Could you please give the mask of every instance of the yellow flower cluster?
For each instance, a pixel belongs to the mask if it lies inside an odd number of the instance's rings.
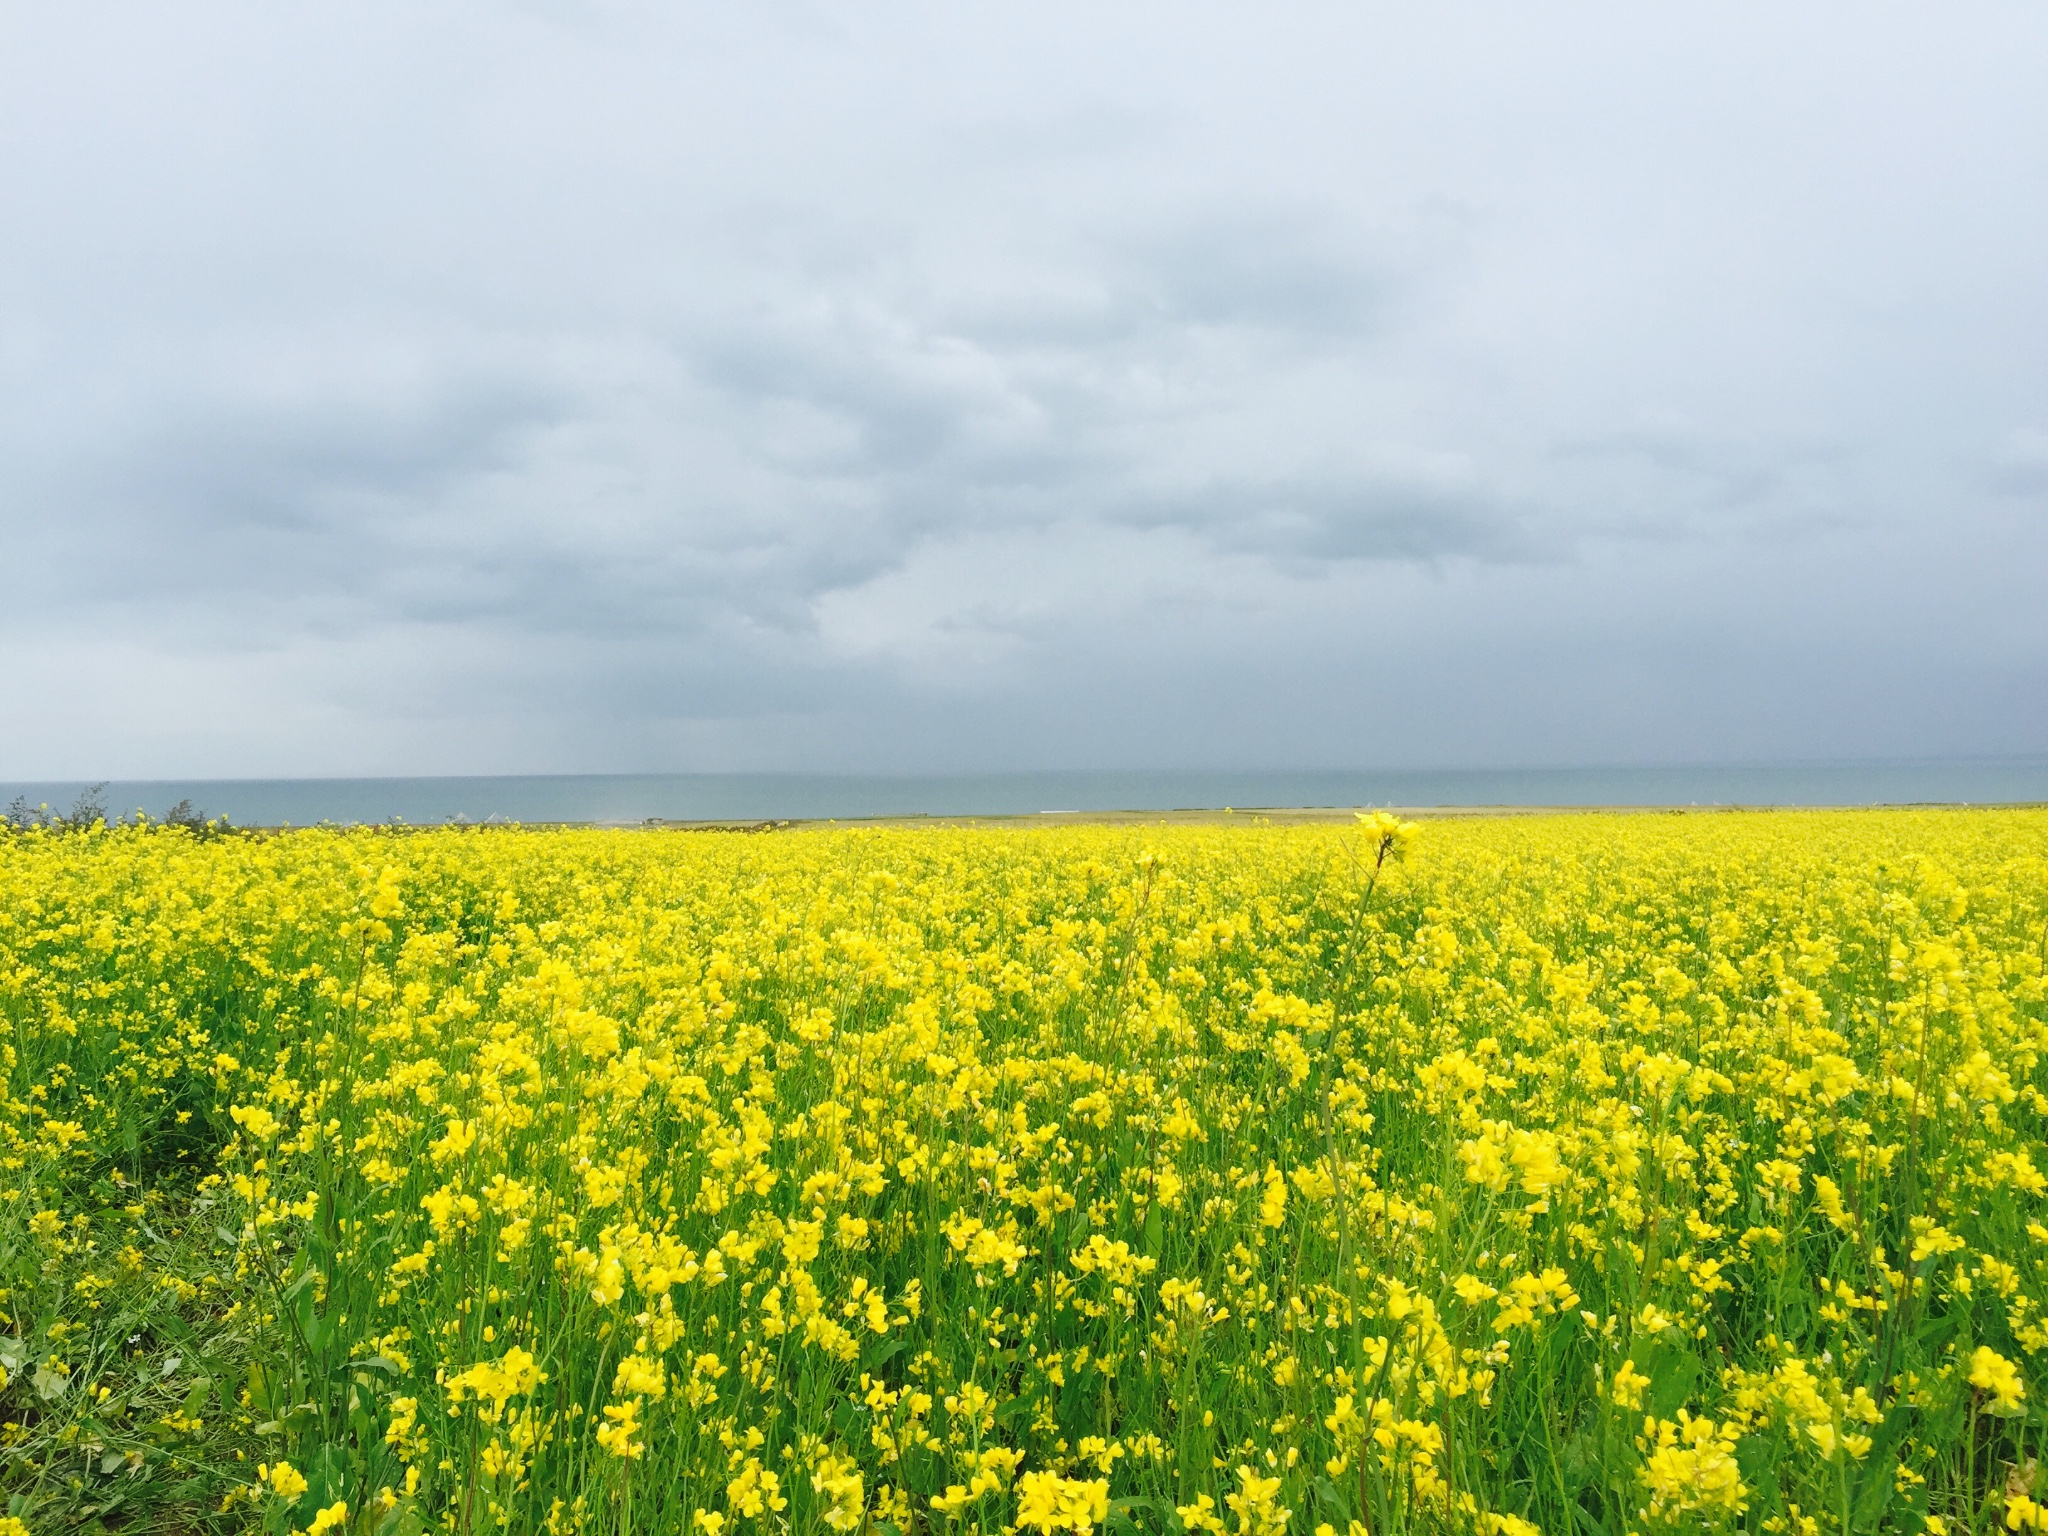
[[[698,833],[320,830],[251,838],[132,828],[0,835],[0,1472],[12,1529],[69,1529],[116,1505],[176,1529],[797,1532],[1499,1533],[1881,1530],[2038,1529],[2036,1372],[2048,1343],[2048,813],[1932,812],[1482,818],[1416,827],[1384,812],[1339,825]]]

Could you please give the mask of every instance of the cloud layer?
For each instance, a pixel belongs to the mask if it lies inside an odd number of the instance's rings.
[[[181,10],[49,8],[17,18],[0,64],[0,463],[0,777],[476,771],[1474,764],[2048,751],[2048,287],[2048,115],[2033,77],[2048,19],[2022,4],[1947,19],[1851,9],[1401,8],[1065,8],[376,4],[295,11],[204,2]]]

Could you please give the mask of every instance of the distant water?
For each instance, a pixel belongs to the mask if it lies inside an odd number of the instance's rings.
[[[2048,757],[1945,761],[1729,766],[1453,770],[1078,772],[905,776],[770,774],[605,775],[110,782],[101,796],[117,815],[141,809],[156,817],[180,801],[243,826],[310,825],[319,823],[566,822],[608,823],[1034,814],[1044,812],[1390,805],[1408,807],[1663,805],[1850,806],[1881,804],[2048,802]],[[17,799],[67,810],[86,785],[79,783],[0,783],[0,806]]]

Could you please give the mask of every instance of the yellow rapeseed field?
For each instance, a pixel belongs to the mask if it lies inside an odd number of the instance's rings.
[[[1684,1529],[1781,1533],[2042,1530],[2047,1284],[2048,812],[1562,816],[1406,824],[706,833],[319,830],[256,838],[141,826],[0,834],[0,1536],[69,1531],[874,1533],[1633,1536]]]

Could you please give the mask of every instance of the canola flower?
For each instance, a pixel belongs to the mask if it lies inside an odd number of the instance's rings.
[[[10,1536],[86,1527],[325,1533],[624,1532],[1396,1533],[1922,1532],[2044,1529],[2038,1375],[2047,1338],[2048,813],[1954,812],[1514,818],[1414,826],[1381,812],[1347,825],[703,833],[318,831],[244,838],[173,828],[40,829],[0,837],[0,1484]]]

